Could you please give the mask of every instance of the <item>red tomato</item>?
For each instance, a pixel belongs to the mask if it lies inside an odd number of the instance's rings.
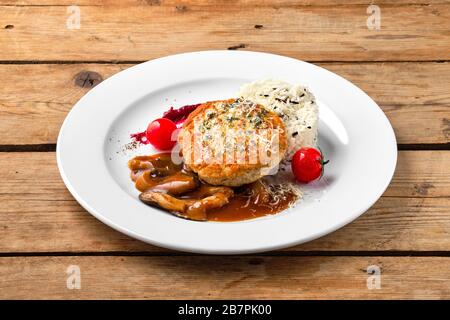
[[[168,150],[172,149],[176,142],[176,139],[172,139],[173,132],[177,129],[176,124],[172,121],[168,119],[164,118],[160,118],[151,122],[148,127],[146,131],[146,135],[149,142],[156,148],[160,150]]]
[[[293,156],[291,165],[293,173],[297,181],[307,183],[316,179],[322,176],[324,170],[324,166],[328,161],[324,162],[321,152],[313,148],[301,148]]]

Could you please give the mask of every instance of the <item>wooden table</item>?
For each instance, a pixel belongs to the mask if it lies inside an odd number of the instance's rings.
[[[105,0],[101,1],[77,0],[0,0],[0,298],[24,299],[169,298],[250,298],[297,299],[450,298],[450,0],[421,0],[375,1],[381,11],[381,30],[369,30],[366,23],[369,0],[344,0],[337,4],[332,0],[231,0]],[[364,215],[339,231],[312,242],[285,250],[249,256],[202,256],[169,251],[134,240],[103,225],[79,206],[61,182],[55,159],[55,143],[61,123],[75,102],[101,80],[142,61],[181,52],[227,48],[231,50],[265,51],[289,56],[315,63],[349,79],[373,97],[390,119],[398,138],[399,157],[395,177],[381,199]],[[81,289],[66,286],[74,264],[81,272]],[[374,287],[370,277],[373,265],[380,267],[381,281]],[[71,19],[79,8],[80,28]],[[67,7],[77,3],[78,9]]]

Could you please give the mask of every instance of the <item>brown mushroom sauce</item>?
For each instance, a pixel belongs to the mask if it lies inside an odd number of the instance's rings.
[[[172,162],[170,153],[161,153],[149,156],[138,156],[128,161],[128,166],[131,171],[131,178],[135,183],[136,188],[141,192],[140,200],[149,205],[161,208],[177,216],[188,219],[202,221],[220,221],[225,222],[245,220],[275,214],[284,210],[293,205],[299,199],[299,194],[291,188],[285,188],[280,184],[270,184],[261,179],[251,184],[233,188],[222,186],[213,186],[200,181],[195,173],[188,170],[182,165],[177,165]]]

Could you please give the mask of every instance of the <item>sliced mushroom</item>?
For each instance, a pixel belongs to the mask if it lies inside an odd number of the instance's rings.
[[[170,153],[162,153],[158,154],[149,156],[137,156],[132,159],[128,161],[128,166],[131,171],[150,170],[153,176],[165,176],[173,174],[180,171],[183,165],[173,163]]]
[[[203,185],[192,194],[192,198],[178,198],[161,192],[147,191],[140,194],[139,199],[147,204],[165,209],[178,216],[188,219],[199,221],[203,221],[207,220],[207,211],[212,209],[219,208],[227,204],[233,195],[233,189],[226,187],[219,187]]]
[[[149,191],[159,192],[166,193],[173,195],[179,195],[194,190],[199,185],[198,179],[193,176],[185,174],[180,172],[169,176],[163,177],[152,177],[151,171],[146,171],[137,178],[136,183],[136,188],[142,192]]]
[[[185,217],[180,214],[185,212],[187,207],[193,204],[194,200],[179,199],[168,194],[157,192],[147,191],[140,194],[139,199],[143,202],[150,205],[159,207],[163,209],[167,210],[180,216]]]

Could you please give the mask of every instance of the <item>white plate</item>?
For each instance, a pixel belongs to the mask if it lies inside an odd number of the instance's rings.
[[[127,69],[102,82],[82,98],[72,109],[63,123],[58,139],[57,148],[58,167],[66,186],[81,205],[97,218],[113,228],[140,240],[163,247],[190,252],[224,254],[259,252],[287,247],[309,241],[331,232],[352,221],[368,209],[382,194],[390,182],[396,165],[397,149],[395,136],[391,125],[377,104],[361,90],[346,80],[320,67],[290,58],[264,53],[237,51],[206,51],[175,55],[154,60]],[[188,221],[140,203],[129,175],[126,161],[136,154],[148,154],[154,152],[149,146],[132,151],[123,151],[122,146],[129,141],[129,134],[144,129],[151,120],[159,117],[172,105],[177,107],[188,104],[233,97],[243,83],[267,77],[275,78],[307,86],[316,97],[320,110],[319,144],[329,161],[324,179],[307,187],[305,198],[295,207],[283,213],[258,219],[231,223]]]

